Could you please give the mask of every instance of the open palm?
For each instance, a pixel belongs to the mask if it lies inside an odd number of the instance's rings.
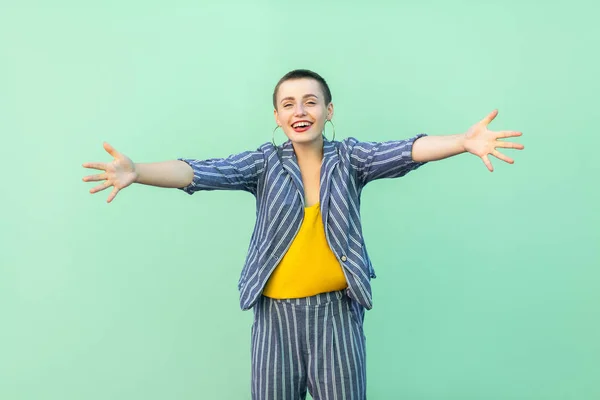
[[[513,164],[514,160],[499,152],[496,148],[508,148],[522,150],[524,146],[517,143],[503,141],[498,139],[521,136],[522,132],[512,131],[500,131],[496,132],[488,130],[488,124],[498,115],[498,110],[494,110],[482,120],[472,126],[466,133],[464,145],[465,150],[481,158],[490,172],[493,172],[493,167],[488,157],[490,154],[503,161]]]
[[[115,159],[111,162],[106,163],[98,162],[92,162],[84,163],[82,167],[105,171],[99,174],[86,176],[82,180],[86,182],[99,181],[104,181],[103,183],[91,189],[89,192],[93,194],[112,186],[114,190],[108,195],[107,202],[109,203],[113,200],[120,190],[132,184],[137,178],[137,174],[134,163],[128,157],[114,149],[111,145],[105,142],[103,145],[105,150]]]

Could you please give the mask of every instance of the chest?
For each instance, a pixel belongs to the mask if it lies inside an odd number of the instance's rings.
[[[305,207],[309,207],[315,204],[320,201],[320,165],[306,165],[304,166],[300,166],[301,176],[304,189]]]

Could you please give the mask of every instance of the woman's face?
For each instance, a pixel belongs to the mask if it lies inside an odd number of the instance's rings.
[[[319,82],[313,79],[307,78],[302,78],[284,81],[279,87],[277,95],[277,106],[274,113],[277,124],[282,127],[285,134],[292,142],[300,144],[320,143],[324,125],[327,119],[331,119],[333,115],[333,103],[325,104],[325,99]]]

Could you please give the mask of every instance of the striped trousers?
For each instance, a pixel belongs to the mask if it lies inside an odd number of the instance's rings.
[[[307,389],[315,400],[362,400],[366,398],[366,365],[365,336],[363,331],[364,309],[345,295],[344,291],[338,291],[297,299],[276,300],[262,296],[254,307],[254,320],[252,328],[251,348],[252,370],[251,392],[253,400],[293,400],[306,399]]]

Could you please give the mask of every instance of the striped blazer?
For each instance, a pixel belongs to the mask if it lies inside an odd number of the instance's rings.
[[[180,189],[190,194],[203,190],[241,190],[251,192],[256,198],[257,217],[246,259],[238,284],[241,309],[247,310],[252,308],[261,294],[269,277],[290,246],[302,223],[304,215],[304,190],[299,166],[292,144],[289,140],[276,148],[272,143],[265,143],[256,150],[243,152],[226,157],[202,160],[178,158],[193,167],[194,175],[192,183]],[[414,141],[425,134],[419,134],[409,139],[378,142],[363,142],[351,137],[340,141],[329,141],[324,138],[323,158],[320,173],[320,209],[324,224],[327,242],[342,266],[348,284],[347,295],[368,310],[372,308],[372,297],[370,280],[376,276],[364,243],[360,213],[360,197],[363,187],[375,179],[400,177],[424,164],[412,160],[412,146]]]

